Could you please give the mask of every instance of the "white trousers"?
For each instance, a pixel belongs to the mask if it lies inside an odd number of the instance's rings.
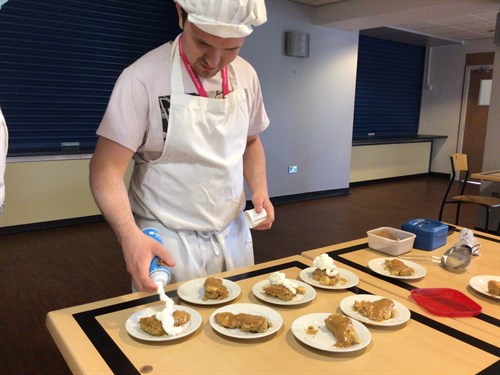
[[[153,227],[158,229],[165,247],[170,253],[176,262],[176,266],[171,268],[172,274],[172,283],[198,278],[229,270],[254,264],[253,245],[251,234],[242,212],[238,217],[229,224],[226,228],[219,232],[176,231],[165,228],[160,222],[136,218],[137,223],[140,228]]]

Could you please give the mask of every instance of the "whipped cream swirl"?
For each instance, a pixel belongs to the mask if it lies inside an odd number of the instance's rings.
[[[183,326],[175,327],[174,322],[173,311],[174,301],[166,295],[164,291],[163,286],[160,282],[157,282],[158,292],[161,301],[165,302],[165,308],[161,311],[156,314],[156,319],[161,321],[163,328],[167,335],[171,336],[179,334],[183,332],[185,328]]]
[[[269,277],[269,281],[271,285],[282,285],[291,291],[294,295],[297,293],[296,289],[298,285],[290,280],[287,280],[286,277],[285,273],[279,272],[273,272]]]
[[[327,276],[332,277],[337,275],[338,271],[336,265],[334,264],[334,260],[325,253],[324,253],[314,259],[313,262],[313,266],[320,269],[321,270],[325,270]]]

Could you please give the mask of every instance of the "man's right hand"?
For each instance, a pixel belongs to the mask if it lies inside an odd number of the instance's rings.
[[[135,284],[138,290],[152,292],[157,290],[157,286],[153,281],[149,275],[149,268],[152,260],[156,255],[163,260],[170,267],[175,266],[175,262],[170,254],[165,247],[138,229],[120,239],[128,272],[130,273]]]

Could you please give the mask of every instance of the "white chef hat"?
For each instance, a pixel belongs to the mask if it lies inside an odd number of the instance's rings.
[[[225,38],[233,38],[246,37],[253,31],[251,26],[259,26],[267,21],[266,9],[264,0],[175,0],[188,14],[188,21],[194,24],[203,31],[213,35]]]

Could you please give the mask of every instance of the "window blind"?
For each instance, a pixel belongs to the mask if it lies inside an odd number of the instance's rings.
[[[370,136],[383,137],[411,136],[417,134],[418,130],[423,72],[425,57],[425,47],[417,46],[385,40],[361,36],[359,40],[355,103],[353,133],[353,137],[358,138]]]
[[[174,38],[180,31],[174,2],[169,0],[146,0],[142,1],[122,0],[12,0],[3,5],[0,11],[0,104],[9,128],[9,155],[27,155],[89,152],[93,150],[97,139],[95,133],[106,108],[114,83],[123,69],[145,53]]]

